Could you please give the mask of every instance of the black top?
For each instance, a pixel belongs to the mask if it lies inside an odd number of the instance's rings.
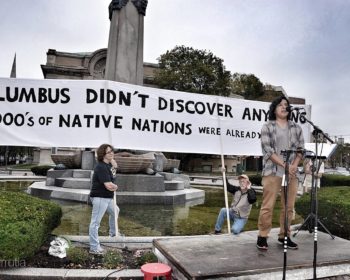
[[[109,182],[114,182],[114,178],[111,170],[112,166],[111,164],[108,164],[104,162],[98,162],[94,169],[94,171],[92,181],[92,185],[90,193],[90,197],[98,197],[109,198],[113,198],[113,191],[109,191],[105,186],[104,183]]]

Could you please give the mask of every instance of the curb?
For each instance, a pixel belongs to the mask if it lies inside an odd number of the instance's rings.
[[[57,280],[67,279],[72,280],[78,280],[87,279],[91,280],[112,279],[132,279],[143,279],[143,274],[140,269],[126,269],[118,271],[114,270],[102,269],[60,269],[38,268],[13,268],[0,271],[0,279],[13,280]]]

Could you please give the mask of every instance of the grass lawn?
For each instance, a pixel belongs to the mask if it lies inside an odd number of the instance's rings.
[[[193,234],[206,234],[214,231],[214,226],[219,212],[222,207],[225,207],[224,194],[223,190],[205,188],[206,193],[205,204],[191,207],[188,217],[185,219],[179,220],[176,225],[174,235],[185,235],[190,233]],[[257,230],[258,219],[262,198],[262,194],[257,194],[257,202],[253,206],[247,223],[244,229],[246,231]],[[273,227],[279,227],[279,215],[281,207],[279,196],[275,206],[273,217]],[[303,220],[300,216],[296,215],[295,219],[292,222],[292,224],[298,224],[303,222]],[[227,224],[224,222],[223,232],[227,232]],[[230,193],[228,199],[230,205],[233,196]]]

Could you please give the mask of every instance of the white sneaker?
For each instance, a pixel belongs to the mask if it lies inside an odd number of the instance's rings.
[[[95,250],[91,250],[91,248],[89,252],[90,254],[99,255],[103,255],[105,251],[100,247]]]

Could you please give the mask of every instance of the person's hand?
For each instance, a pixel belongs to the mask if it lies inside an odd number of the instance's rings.
[[[297,173],[297,166],[292,164],[293,165],[289,165],[289,174],[291,177],[295,177]]]
[[[113,184],[113,187],[112,185],[110,190],[113,191],[117,191],[118,187],[116,184]]]
[[[226,172],[226,168],[225,167],[221,167],[221,172]]]
[[[111,183],[105,183],[106,190],[107,188],[110,192],[111,190],[112,192],[117,190],[118,188],[118,186],[117,185],[110,182]]]
[[[117,169],[118,166],[117,163],[114,158],[111,160],[111,164],[113,168]]]

